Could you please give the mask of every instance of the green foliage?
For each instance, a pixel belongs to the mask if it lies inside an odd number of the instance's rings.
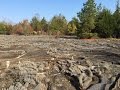
[[[120,11],[119,0],[117,2],[116,9],[113,15],[114,19],[114,24],[115,22],[114,28],[113,37],[118,38],[120,38]]]
[[[49,25],[49,30],[50,28],[49,32],[52,34],[57,34],[57,33],[61,34],[65,34],[67,30],[67,21],[64,16],[63,17],[60,13],[58,16],[54,16],[50,22]]]
[[[12,25],[8,24],[5,22],[0,22],[0,34],[8,34],[9,35],[11,33],[12,29]]]
[[[55,16],[49,21],[47,21],[44,17],[41,19],[40,20],[39,15],[35,15],[32,19],[31,22],[28,22],[28,20],[24,20],[21,22],[15,25],[12,25],[5,22],[0,22],[0,34],[17,34],[21,35],[40,34],[45,34],[60,35],[75,35],[79,37],[80,38],[98,38],[98,36],[102,38],[108,38],[112,37],[116,38],[120,38],[120,6],[119,4],[120,0],[117,1],[116,9],[115,12],[111,13],[110,10],[109,10],[105,8],[100,4],[97,6],[96,5],[95,0],[87,0],[85,4],[83,4],[83,7],[79,13],[77,13],[77,19],[76,17],[72,18],[72,19],[68,24],[66,18],[62,15],[60,14]]]
[[[5,33],[8,35],[12,34],[13,28],[14,27],[10,24],[7,24],[6,29],[7,32]]]
[[[41,31],[41,26],[39,17],[35,16],[32,18],[31,25],[34,30],[34,31],[39,32],[37,31]]]
[[[0,25],[0,34],[5,34],[6,32],[6,28],[5,24],[1,22]]]
[[[95,24],[96,12],[97,14],[96,9],[96,5],[94,0],[89,0],[82,6],[84,6],[82,10],[81,9],[81,13],[80,11],[77,16],[78,16],[79,20],[80,20],[81,26],[78,32],[78,36],[81,37],[80,35],[85,34],[83,33],[88,33],[89,36],[89,32],[90,34],[95,27]]]
[[[98,16],[103,9],[101,2],[97,7],[97,14]],[[97,17],[97,16],[96,15],[96,17]]]
[[[68,23],[68,29],[67,33],[70,35],[71,35],[75,34],[77,28],[75,24],[74,24],[72,21]]]
[[[104,8],[102,11],[103,12],[100,12],[97,19],[98,19],[96,23],[96,31],[100,37],[104,38],[108,38],[112,37],[114,26],[114,22],[111,12],[107,9]]]
[[[42,31],[45,32],[49,31],[48,30],[48,24],[47,20],[43,17],[41,21],[40,22]]]
[[[75,35],[76,34],[80,24],[78,19],[74,17],[75,18],[71,18],[73,19],[68,23],[67,30],[67,34],[70,35]]]
[[[88,38],[88,39],[92,38],[93,34],[91,33],[80,33],[80,38],[85,39],[83,38]]]
[[[39,18],[40,17],[34,16],[31,21],[31,25],[34,31],[38,34],[43,34],[43,33],[48,31],[48,24],[47,20],[43,17],[41,21]]]

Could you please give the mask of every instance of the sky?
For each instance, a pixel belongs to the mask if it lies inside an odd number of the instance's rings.
[[[38,13],[40,18],[44,17],[48,20],[49,20],[55,15],[57,15],[61,13],[61,14],[65,16],[67,20],[71,20],[72,18],[72,17],[76,16],[76,13],[80,11],[83,7],[83,3],[84,3],[88,0],[1,0],[0,3],[0,21],[4,20],[10,22],[18,23],[18,22],[23,20],[24,19],[32,20],[30,19]],[[102,3],[102,5],[106,7],[112,11],[114,11],[115,10],[116,0],[96,0],[96,2],[97,4]]]

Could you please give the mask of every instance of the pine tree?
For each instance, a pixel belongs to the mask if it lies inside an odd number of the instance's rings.
[[[49,26],[50,30],[48,31],[52,34],[65,34],[67,30],[67,21],[63,15],[60,14],[55,16],[51,19]]]
[[[99,15],[99,14],[103,9],[101,2],[97,7],[97,15]]]
[[[81,27],[78,32],[79,37],[84,38],[90,38],[91,37],[91,33],[92,31],[95,27],[95,24],[96,12],[97,14],[96,9],[96,5],[94,0],[89,0],[82,6],[84,6],[81,12],[77,13],[79,14],[77,15],[80,21],[81,25]]]
[[[106,38],[112,37],[113,33],[114,26],[114,22],[113,17],[110,11],[111,10],[109,10],[105,8],[101,11],[103,12],[100,12],[97,19],[96,28],[96,32],[98,33],[99,37]]]
[[[99,29],[98,24],[101,17],[101,15],[100,17],[101,13],[103,10],[102,4],[100,3],[97,7],[97,12],[95,22],[95,30],[94,28],[93,33],[97,33],[95,34],[99,35]]]
[[[40,22],[42,31],[41,29],[42,32],[47,32],[48,30],[48,23],[46,19],[45,18],[44,16]]]
[[[31,21],[31,25],[34,30],[34,31],[38,33],[40,30],[41,32],[41,27],[40,20],[38,16],[34,16]]]
[[[117,2],[116,9],[113,15],[115,23],[115,25],[114,28],[115,26],[114,31],[114,35],[113,36],[117,38],[120,38],[120,9],[119,0]]]

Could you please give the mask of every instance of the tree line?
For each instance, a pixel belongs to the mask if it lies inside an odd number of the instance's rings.
[[[25,20],[14,25],[13,25],[10,23],[4,22],[0,22],[0,34],[4,34],[9,35],[13,34],[24,35],[39,35],[43,34],[52,35],[73,35],[78,37],[79,38],[120,38],[120,11],[119,0],[116,3],[116,8],[114,12],[112,12],[108,9],[102,6],[101,4],[97,5],[95,2],[95,0],[87,0],[86,3],[83,4],[83,7],[80,12],[77,13],[76,17],[73,17],[71,21],[67,21],[65,17],[66,16],[61,15],[61,14],[53,16],[53,18],[49,21],[48,21],[44,18],[45,17],[41,18],[38,16],[37,15],[32,18],[31,21]]]

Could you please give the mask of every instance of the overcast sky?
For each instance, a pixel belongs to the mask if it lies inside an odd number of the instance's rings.
[[[40,17],[44,17],[43,16],[48,20],[50,20],[53,16],[58,14],[60,13],[65,16],[67,20],[71,20],[72,17],[76,16],[76,13],[80,11],[83,6],[83,3],[87,1],[88,0],[0,0],[0,21],[2,20],[11,21],[15,22],[15,23],[20,21],[24,19],[29,19],[29,20],[37,13],[39,13]],[[102,3],[102,5],[106,7],[112,11],[114,11],[115,10],[116,0],[96,0],[96,2],[97,4]]]

